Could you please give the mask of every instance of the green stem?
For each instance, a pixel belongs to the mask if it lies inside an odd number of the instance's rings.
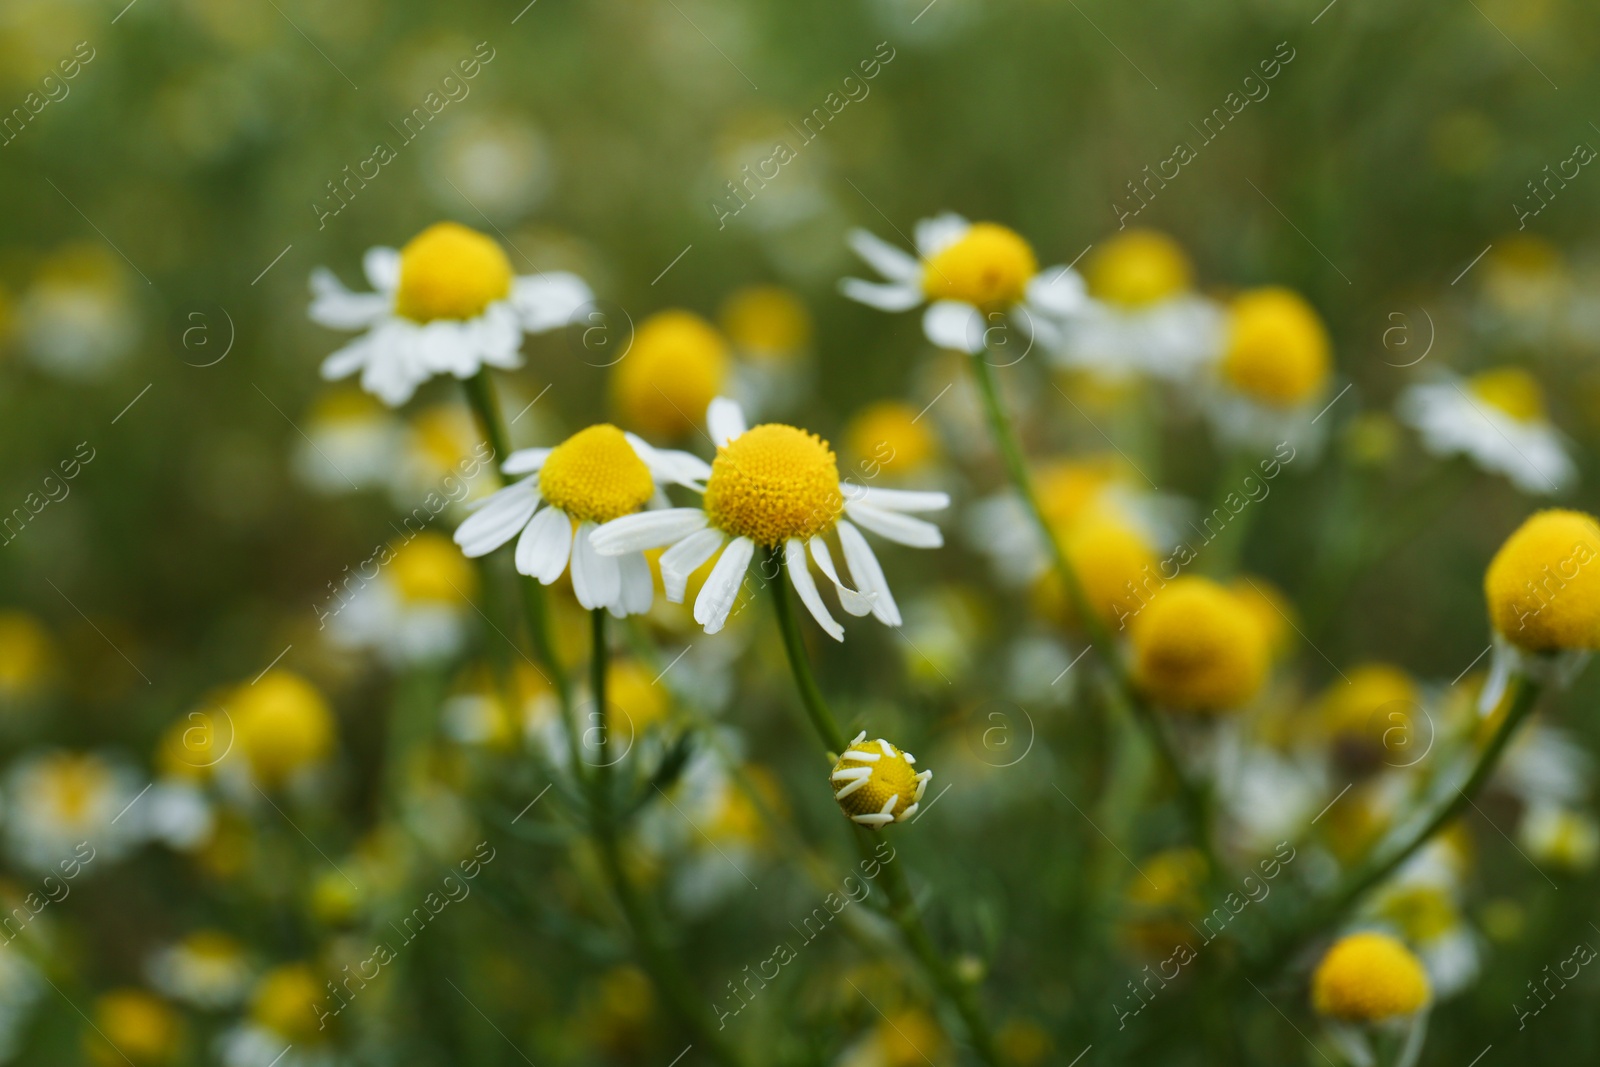
[[[1119,656],[1108,629],[1088,601],[1081,582],[1050,525],[1034,487],[1020,442],[1002,405],[994,369],[981,351],[970,359],[990,431],[1013,486],[1025,502],[1075,614],[1087,634],[1124,705],[1130,710],[1179,790],[1188,823],[1213,875],[1221,874],[1218,859],[1210,839],[1205,790],[1186,773],[1158,717],[1137,690]]]
[[[600,851],[603,869],[633,934],[637,954],[660,993],[684,1026],[713,1059],[726,1067],[743,1067],[739,1058],[712,1027],[703,1005],[696,1001],[689,978],[657,932],[654,918],[628,874],[622,857],[620,832],[613,816],[613,796],[606,711],[608,649],[606,609],[595,609],[591,612],[593,644],[591,663],[591,688],[596,710],[598,760],[591,783],[592,830]]]
[[[1236,568],[1245,539],[1265,497],[1260,501],[1251,499],[1243,492],[1244,482],[1254,468],[1254,461],[1243,453],[1235,453],[1228,458],[1213,493],[1213,507],[1201,520],[1202,527],[1220,512],[1225,520],[1214,537],[1206,543],[1201,554],[1202,568],[1206,574],[1220,579],[1232,574]],[[1225,503],[1231,494],[1247,501],[1238,513],[1234,513]]]
[[[1464,783],[1451,788],[1448,796],[1427,819],[1387,851],[1379,844],[1365,860],[1343,880],[1335,891],[1290,930],[1266,955],[1258,970],[1266,974],[1279,969],[1302,942],[1343,917],[1366,893],[1392,873],[1468,807],[1493,774],[1508,743],[1535,706],[1542,690],[1541,684],[1519,674],[1514,700],[1493,736],[1478,755]]]
[[[882,864],[884,884],[890,900],[890,915],[911,951],[937,989],[961,1017],[974,1050],[988,1064],[997,1066],[1002,1063],[991,1029],[971,985],[958,975],[934,944],[923,923],[909,885],[902,870],[893,864]],[[777,549],[767,550],[777,576],[771,583],[775,609],[792,673],[805,711],[832,759],[849,746],[813,675],[782,572],[782,558]],[[877,832],[856,827],[855,840],[864,859],[874,860]]]

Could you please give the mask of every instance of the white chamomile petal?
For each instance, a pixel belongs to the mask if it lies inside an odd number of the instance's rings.
[[[617,559],[610,556],[602,556],[593,549],[590,539],[596,524],[586,521],[579,525],[572,542],[571,573],[574,594],[583,607],[590,610],[607,607],[617,600],[621,591],[621,574]]]
[[[791,581],[808,611],[828,635],[841,643],[845,637],[843,627],[834,620],[823,602],[808,568],[806,547],[800,540],[791,538],[784,545],[786,569]]]
[[[534,473],[540,470],[554,449],[550,448],[528,448],[514,451],[507,457],[501,468],[503,474],[518,475]]]
[[[719,448],[744,434],[748,427],[742,408],[735,400],[725,397],[715,397],[708,406],[707,415],[707,426],[714,445]]]
[[[670,508],[641,512],[616,519],[597,527],[591,541],[596,552],[609,557],[670,545],[706,527],[709,521],[704,511],[698,508]]]
[[[941,348],[975,354],[984,348],[985,327],[982,315],[971,305],[955,301],[939,301],[929,305],[923,316],[923,327],[925,335],[931,343]]]
[[[453,539],[468,558],[481,557],[509,541],[534,515],[540,501],[540,495],[534,480],[530,478],[499,490],[490,496],[457,527]]]
[[[515,278],[509,301],[523,329],[530,333],[542,333],[565,326],[579,310],[593,301],[593,295],[588,285],[576,275],[559,271]]]
[[[848,277],[840,280],[839,287],[841,293],[847,298],[876,309],[888,312],[900,312],[912,309],[922,303],[924,296],[919,285],[909,283],[875,283]]]
[[[876,556],[863,535],[850,521],[842,520],[838,523],[837,531],[850,573],[863,593],[872,599],[872,614],[881,622],[892,627],[899,627],[902,619]]]
[[[715,634],[723,628],[736,600],[755,549],[754,542],[747,537],[738,537],[727,546],[708,577],[695,603],[694,616],[708,634]]]
[[[1086,286],[1082,276],[1066,266],[1053,266],[1042,271],[1029,281],[1026,290],[1026,300],[1029,305],[1041,312],[1064,317],[1076,314],[1086,308],[1088,301]]]
[[[363,255],[363,265],[364,273],[369,283],[374,289],[386,294],[393,293],[399,286],[401,271],[401,253],[392,247],[378,246],[370,249]]]
[[[847,233],[847,242],[852,250],[883,277],[896,282],[905,282],[919,279],[921,272],[921,266],[916,257],[882,239],[865,229],[857,228]]]
[[[921,548],[937,548],[943,545],[942,531],[934,524],[902,514],[858,502],[846,502],[845,507],[846,513],[862,527],[887,539],[910,547]]]
[[[949,508],[950,496],[943,492],[893,489],[863,486],[853,483],[841,483],[841,489],[847,500],[864,504],[876,508],[901,512],[921,512],[941,510]]]
[[[970,222],[958,214],[947,212],[933,217],[919,220],[914,229],[915,242],[918,253],[925,261],[959,241],[971,227]]]
[[[841,606],[848,614],[859,617],[871,613],[873,605],[871,598],[846,585],[841,579],[836,569],[827,543],[820,536],[811,538],[809,545],[812,555],[818,566],[833,584],[839,597]]]
[[[704,483],[710,474],[710,465],[697,456],[685,451],[656,448],[629,431],[624,436],[635,452],[651,471],[652,476],[656,481],[676,484],[700,492],[704,492]]]
[[[653,577],[647,560],[642,553],[630,553],[618,558],[617,563],[620,581],[620,591],[616,602],[610,606],[611,613],[619,618],[648,612],[653,602]]]
[[[563,511],[554,507],[547,507],[534,516],[524,529],[518,543],[515,555],[515,564],[518,572],[535,578],[545,585],[553,584],[565,570],[572,548],[573,537],[571,520]]]
[[[720,530],[707,528],[687,536],[663,553],[659,561],[665,594],[670,603],[683,603],[688,577],[714,555],[727,538]]]
[[[382,293],[356,293],[346,289],[332,271],[319,266],[312,272],[310,284],[314,299],[308,313],[312,321],[329,328],[347,330],[369,327],[389,313],[390,299]]]

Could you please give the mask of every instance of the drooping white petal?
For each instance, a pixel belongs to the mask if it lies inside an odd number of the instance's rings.
[[[719,530],[708,528],[689,535],[662,554],[659,561],[665,594],[669,602],[682,603],[685,593],[687,581],[691,574],[709,560],[723,544],[726,536]]]
[[[910,283],[875,283],[848,277],[840,280],[839,287],[841,293],[849,299],[883,311],[898,312],[909,310],[922,303],[924,296],[920,286]]]
[[[893,489],[863,486],[853,483],[841,483],[841,489],[847,501],[859,502],[875,508],[901,512],[924,512],[946,509],[950,503],[949,495],[943,492]]]
[[[308,312],[312,321],[329,328],[346,330],[368,327],[390,313],[392,301],[385,295],[380,293],[355,293],[347,289],[331,271],[319,266],[312,273],[310,283],[314,298]]]
[[[616,557],[601,555],[592,548],[591,538],[596,526],[593,522],[585,521],[578,526],[572,545],[572,583],[575,596],[583,607],[590,610],[609,607],[618,600],[621,592],[621,571]]]
[[[506,458],[501,468],[503,473],[511,475],[528,474],[538,472],[553,451],[551,448],[529,448],[514,451]]]
[[[894,281],[901,282],[919,279],[921,272],[921,265],[913,255],[891,244],[865,229],[854,228],[847,235],[847,242],[851,249],[885,278]]]
[[[514,560],[518,572],[535,578],[545,585],[553,584],[565,570],[571,553],[573,536],[571,519],[563,511],[554,507],[548,507],[533,517],[524,530],[516,549]]]
[[[523,339],[522,326],[517,314],[505,300],[490,305],[480,317],[463,324],[467,344],[475,352],[478,363],[502,369],[517,369],[523,364],[520,349]]]
[[[534,479],[527,479],[495,492],[472,514],[459,525],[453,538],[468,558],[481,557],[509,541],[532,518],[540,500],[540,495]]]
[[[648,612],[653,602],[653,579],[648,561],[642,553],[630,553],[617,558],[620,581],[620,591],[616,602],[610,606],[611,613],[619,618]]]
[[[588,285],[575,274],[557,271],[515,278],[509,300],[520,319],[522,327],[529,333],[539,333],[559,328],[567,324],[578,310],[593,301],[593,295]]]
[[[943,545],[942,532],[939,527],[926,521],[861,503],[847,502],[845,506],[846,514],[868,530],[895,542],[917,548],[937,548]]]
[[[658,449],[631,432],[626,432],[625,437],[636,453],[651,471],[652,478],[656,481],[680,485],[700,492],[704,492],[704,483],[710,474],[710,466],[696,455],[680,450]]]
[[[802,602],[815,620],[834,640],[842,642],[844,637],[843,627],[835,621],[828,611],[809,572],[805,545],[799,539],[791,538],[784,545],[786,570]]]
[[[715,634],[722,629],[736,600],[755,548],[750,538],[740,537],[730,543],[719,558],[695,602],[694,613],[695,620],[702,625],[707,634]]]
[[[738,402],[730,398],[720,396],[713,399],[708,406],[707,415],[707,427],[714,445],[720,448],[745,433],[748,427],[743,411]]]
[[[947,212],[933,217],[919,220],[914,229],[915,242],[918,253],[923,259],[927,259],[960,240],[970,228],[968,220],[958,214]]]
[[[873,616],[892,628],[901,625],[901,616],[878,561],[866,539],[849,521],[841,520],[836,526],[843,552],[852,576],[863,592],[873,598]]]
[[[372,334],[367,334],[356,338],[324,358],[320,366],[320,373],[323,379],[329,381],[338,381],[349,376],[365,365],[369,357],[372,344]]]
[[[379,246],[368,249],[363,258],[364,272],[370,285],[376,290],[385,293],[392,293],[399,286],[401,271],[401,257],[398,251],[390,247]]]
[[[1063,317],[1075,315],[1087,306],[1088,298],[1085,284],[1081,275],[1066,266],[1052,266],[1039,272],[1028,283],[1025,296],[1027,303],[1044,313]]]
[[[621,517],[599,526],[592,540],[596,552],[608,556],[616,556],[672,544],[707,526],[708,520],[704,511],[697,508],[670,508],[641,512]]]
[[[839,597],[842,608],[848,613],[854,616],[863,616],[872,612],[872,599],[846,585],[841,579],[834,565],[828,545],[821,537],[812,537],[809,544],[813,557],[825,575],[833,584]]]
[[[982,315],[971,305],[955,301],[939,301],[930,305],[923,314],[923,331],[930,342],[941,348],[973,354],[984,349],[986,329]]]

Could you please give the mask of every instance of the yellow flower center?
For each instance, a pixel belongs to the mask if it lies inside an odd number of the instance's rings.
[[[717,452],[704,496],[704,508],[713,526],[733,535],[747,537],[759,545],[773,548],[792,538],[807,539],[832,529],[844,506],[835,455],[823,439],[788,425],[766,424],[752,428]]]
[[[574,519],[602,523],[639,511],[653,497],[654,485],[649,469],[629,444],[621,430],[609,424],[598,424],[574,434],[551,452],[540,472],[539,486],[542,497]]]
[[[1492,625],[1506,640],[1529,651],[1600,648],[1600,540],[1600,522],[1581,512],[1556,509],[1534,513],[1508,538],[1491,561],[1485,574],[1485,592]]]
[[[1471,392],[1479,399],[1519,422],[1532,422],[1542,420],[1545,414],[1543,392],[1535,377],[1520,368],[1508,367],[1484,372],[1474,376],[1468,382]]]
[[[1130,624],[1134,680],[1141,690],[1171,710],[1209,712],[1235,708],[1249,700],[1263,684],[1267,665],[1266,640],[1252,612],[1223,587],[1206,578],[1181,577],[1156,590]]]
[[[176,1013],[157,997],[138,989],[119,989],[105,994],[97,1002],[95,1008],[97,1035],[103,1042],[89,1041],[91,1056],[97,1063],[108,1064],[122,1062],[124,1053],[136,1063],[151,1064],[167,1063],[175,1058],[180,1034],[180,1025]]]
[[[297,1042],[317,1043],[327,1036],[327,1030],[319,1030],[316,1006],[324,1003],[326,991],[305,963],[277,967],[262,978],[253,997],[251,1014],[257,1022],[285,1038]]]
[[[55,813],[66,822],[77,823],[89,816],[92,803],[103,796],[111,781],[110,769],[97,756],[76,754],[59,754],[47,758],[42,769],[44,790]]]
[[[897,401],[884,401],[868,406],[852,419],[846,432],[847,452],[860,463],[858,478],[874,477],[879,471],[889,471],[896,475],[911,474],[925,465],[935,454],[937,443],[928,425],[919,421],[919,411],[915,406]]]
[[[433,532],[424,532],[396,548],[389,564],[389,574],[402,597],[409,602],[463,603],[475,592],[476,571],[449,538]]]
[[[464,320],[477,317],[492,303],[507,297],[512,283],[512,267],[500,247],[489,237],[453,222],[433,224],[406,244],[401,253],[400,281],[396,295],[396,313],[421,324],[441,319]]]
[[[925,261],[922,285],[928,299],[961,301],[985,309],[1003,308],[1021,301],[1028,283],[1039,271],[1034,252],[1026,241],[1009,228],[991,223],[974,223],[961,238]]]
[[[1226,347],[1221,367],[1224,378],[1238,391],[1259,403],[1281,408],[1292,408],[1314,397],[1322,390],[1330,371],[1329,340],[1322,322],[1306,300],[1288,289],[1270,287],[1243,294],[1234,302]]]
[[[1055,533],[1081,584],[1089,608],[1104,624],[1119,628],[1122,618],[1138,611],[1141,597],[1148,597],[1148,590],[1159,584],[1157,555],[1144,536],[1116,519],[1096,516],[1072,524],[1069,530],[1056,526]],[[1046,571],[1035,590],[1036,602],[1043,613],[1083,625],[1053,569]]]
[[[272,670],[253,683],[239,687],[228,706],[237,743],[248,760],[253,773],[267,784],[278,784],[297,771],[324,758],[331,751],[336,736],[332,713],[321,694],[309,682],[287,671]]]
[[[777,286],[752,286],[740,290],[728,299],[722,310],[721,321],[724,330],[735,345],[755,360],[780,362],[797,353],[809,342],[812,330],[811,318],[803,303],[790,290]]]
[[[893,745],[876,739],[864,739],[843,752],[833,768],[834,773],[866,767],[870,772],[865,784],[850,790],[842,798],[837,795],[855,783],[832,780],[838,804],[847,815],[882,814],[891,795],[898,798],[894,806],[888,813],[897,816],[916,800],[918,773],[907,759],[906,754]],[[872,758],[859,760],[849,755],[856,752]],[[889,752],[883,752],[886,744]]]
[[[614,404],[624,425],[643,434],[664,438],[682,437],[699,425],[711,400],[722,394],[730,363],[726,342],[714,327],[696,314],[681,310],[666,310],[641,321],[629,350],[612,371],[611,384]]]
[[[1151,230],[1130,230],[1106,243],[1090,262],[1086,272],[1089,291],[1097,299],[1128,307],[1148,305],[1189,289],[1192,283],[1191,265],[1182,248],[1168,236]]]
[[[1399,941],[1387,935],[1371,932],[1348,935],[1334,945],[1319,964],[1312,978],[1312,998],[1315,1009],[1321,1014],[1349,1021],[1372,1021],[1413,1014],[1426,1004],[1429,994],[1428,978],[1419,960]]]
[[[1408,938],[1417,943],[1426,943],[1441,937],[1457,928],[1461,921],[1458,909],[1446,891],[1434,885],[1416,884],[1386,895],[1380,906],[1381,913],[1396,925]]]
[[[1413,680],[1400,668],[1384,663],[1369,663],[1352,668],[1347,672],[1347,678],[1330,685],[1319,703],[1318,709],[1324,726],[1333,735],[1360,735],[1367,730],[1373,714],[1388,705],[1396,705],[1391,710],[1407,715],[1408,709],[1420,706],[1421,694]],[[1384,731],[1401,720],[1382,720],[1373,727],[1377,732],[1367,740],[1378,741]]]

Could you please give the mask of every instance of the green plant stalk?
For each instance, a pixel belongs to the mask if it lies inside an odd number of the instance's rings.
[[[700,1004],[696,1003],[688,976],[658,935],[652,915],[629,877],[621,853],[621,833],[613,817],[614,790],[610,763],[606,714],[608,650],[606,609],[592,609],[593,653],[591,659],[591,688],[595,706],[598,758],[591,784],[591,810],[593,831],[606,875],[623,913],[633,931],[636,952],[660,993],[698,1044],[723,1067],[742,1067],[741,1060],[712,1027]]]
[[[1110,632],[1091,607],[1080,580],[1050,526],[1032,482],[1021,445],[1001,403],[993,367],[980,351],[969,358],[990,430],[1014,489],[1022,496],[1068,598],[1124,705],[1132,713],[1178,788],[1191,831],[1214,877],[1220,873],[1217,854],[1211,841],[1205,790],[1186,773],[1155,711],[1142,699],[1117,653]]]
[[[950,1003],[965,1024],[971,1045],[983,1061],[995,1067],[1002,1063],[991,1029],[971,985],[960,978],[935,945],[923,924],[909,885],[902,870],[893,864],[882,864],[884,884],[890,903],[890,916],[937,991]],[[814,678],[785,582],[779,550],[768,548],[768,559],[774,564],[773,599],[791,671],[806,712],[825,747],[834,759],[849,746]],[[865,859],[873,859],[877,833],[852,824],[858,849]]]
[[[1506,747],[1524,720],[1530,715],[1542,691],[1542,685],[1520,674],[1516,680],[1517,690],[1505,717],[1478,756],[1466,780],[1414,831],[1398,844],[1385,850],[1380,842],[1356,869],[1348,875],[1325,901],[1317,905],[1266,953],[1258,971],[1268,973],[1277,971],[1304,941],[1340,919],[1370,890],[1388,876],[1466,809],[1494,772]]]

